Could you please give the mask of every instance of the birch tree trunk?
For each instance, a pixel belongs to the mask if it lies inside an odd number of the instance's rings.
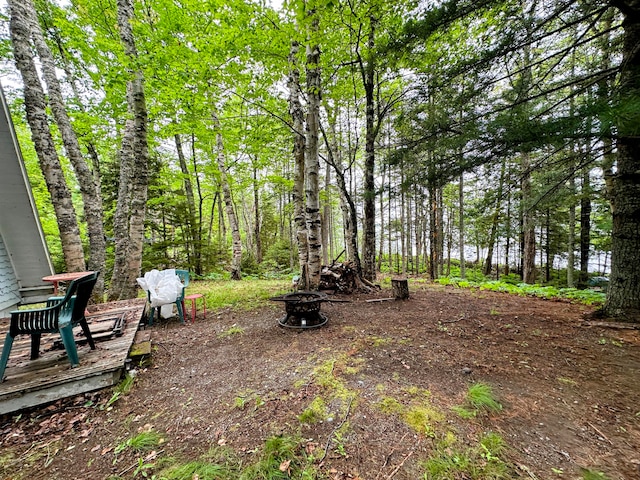
[[[144,90],[144,78],[141,70],[128,71],[127,92],[128,119],[126,122],[120,152],[120,182],[117,209],[114,219],[115,253],[114,268],[108,298],[112,300],[134,298],[138,295],[136,279],[141,273],[148,181],[147,111]],[[120,37],[125,53],[131,65],[135,65],[138,57],[131,22],[134,16],[134,9],[130,0],[117,0],[117,19]]]
[[[41,64],[43,76],[47,86],[49,102],[53,116],[60,132],[67,155],[75,172],[83,199],[84,213],[89,241],[89,270],[104,272],[105,266],[106,245],[103,225],[102,200],[96,178],[83,157],[75,130],[68,115],[59,80],[57,78],[55,61],[52,53],[45,41],[32,0],[25,0],[24,5],[30,15],[32,36]],[[104,288],[104,276],[100,275],[94,289],[94,296],[101,299]]]
[[[318,154],[319,132],[320,99],[321,89],[319,60],[320,62],[320,49],[318,44],[314,41],[318,33],[319,19],[314,9],[307,13],[312,17],[310,29],[311,45],[307,45],[306,58],[307,96],[306,147],[305,158],[306,202],[306,220],[307,224],[309,257],[308,262],[308,289],[314,291],[319,289],[322,258],[322,244],[319,190],[319,158]]]
[[[216,136],[217,162],[221,177],[221,183],[226,210],[232,237],[232,252],[231,275],[231,280],[241,280],[241,272],[242,246],[239,226],[233,203],[232,195],[226,166],[226,158],[220,122],[214,111],[212,117],[214,129],[217,131]]]
[[[15,62],[23,80],[26,118],[31,130],[31,134],[42,172],[50,194],[58,225],[63,254],[67,271],[82,271],[86,269],[83,249],[78,224],[69,189],[66,183],[50,128],[46,110],[47,106],[43,89],[39,79],[32,52],[30,40],[31,28],[30,15],[24,3],[12,0],[8,2],[10,15],[10,32]]]
[[[300,277],[298,281],[298,289],[307,290],[309,285],[308,264],[309,255],[307,227],[305,213],[304,187],[305,181],[305,150],[304,115],[301,101],[300,76],[298,65],[299,43],[293,40],[290,47],[289,59],[290,69],[288,81],[289,97],[289,112],[292,119],[293,135],[294,177],[294,189],[293,193],[295,233],[298,250],[298,262],[300,270]]]

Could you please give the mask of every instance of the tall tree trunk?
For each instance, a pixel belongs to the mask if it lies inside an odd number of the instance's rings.
[[[438,214],[437,187],[432,184],[429,187],[429,227],[430,231],[429,252],[429,273],[431,280],[435,280],[438,276],[438,270],[440,263],[440,259],[438,255],[439,234],[438,223]]]
[[[260,212],[258,176],[258,169],[254,164],[253,171],[253,178],[254,222],[255,254],[257,263],[261,264],[263,260],[263,254],[261,232],[261,217]]]
[[[198,231],[198,222],[196,216],[196,209],[194,193],[191,179],[191,175],[188,168],[181,139],[180,134],[176,133],[174,139],[183,181],[183,187],[186,195],[187,211],[187,226],[188,234],[191,244],[191,264],[195,267],[196,273],[201,274],[201,269],[197,268],[199,264],[200,250],[199,246],[203,243]]]
[[[345,177],[345,171],[342,162],[341,152],[337,150],[335,142],[330,141],[324,129],[322,129],[323,136],[327,151],[327,161],[333,168],[336,175],[336,181],[340,197],[340,206],[342,211],[345,235],[345,247],[347,254],[347,261],[352,262],[357,273],[360,277],[362,271],[358,245],[357,213],[355,204],[349,190]],[[332,131],[332,137],[336,138],[335,127],[332,122],[329,126]]]
[[[491,272],[493,264],[493,254],[500,218],[500,213],[502,198],[506,165],[506,160],[503,160],[501,167],[498,189],[496,193],[496,199],[494,207],[494,212],[492,216],[491,230],[489,235],[488,250],[483,272],[484,276],[489,276]]]
[[[524,283],[532,284],[536,282],[536,268],[535,264],[536,246],[535,223],[532,202],[531,170],[529,153],[521,153],[521,171],[522,179],[521,188],[523,216],[522,227],[523,242],[522,249],[522,271]]]
[[[70,193],[66,183],[47,117],[45,95],[34,62],[30,41],[30,27],[29,14],[23,3],[12,0],[8,2],[10,14],[10,32],[16,66],[20,72],[24,85],[25,112],[40,165],[50,194],[58,225],[66,269],[71,272],[85,270],[85,262],[78,224]]]
[[[115,264],[108,296],[110,300],[133,298],[137,297],[137,286],[136,279],[141,273],[148,181],[147,111],[144,90],[144,76],[140,69],[129,73],[130,77],[127,82],[127,100],[129,120],[126,122],[120,154],[121,164],[120,182],[125,181],[130,182],[130,187],[126,188],[120,185],[119,193],[129,193],[124,199],[118,198],[118,202],[116,215],[122,224],[127,224],[129,228],[123,228],[116,233]],[[125,53],[132,65],[136,65],[138,57],[131,23],[134,17],[133,5],[130,0],[117,0],[117,16],[119,34]],[[116,229],[114,224],[114,234]]]
[[[231,280],[241,280],[241,272],[242,246],[239,226],[233,202],[231,190],[229,182],[226,164],[226,158],[223,139],[220,122],[215,112],[212,112],[212,118],[213,126],[216,132],[217,165],[219,169],[224,201],[232,237],[232,252],[231,275]]]
[[[380,271],[382,263],[384,256],[385,234],[384,203],[384,195],[381,193],[379,198],[380,218],[380,228],[379,245],[377,263],[377,271]],[[380,178],[381,192],[383,192],[386,179],[387,165],[385,162],[382,167],[381,177]],[[390,224],[390,218],[389,220],[389,226]]]
[[[466,267],[465,252],[464,217],[464,174],[461,174],[459,181],[459,196],[458,200],[459,208],[459,249],[460,271],[460,277],[464,279],[466,276]]]
[[[309,285],[308,266],[309,253],[308,246],[308,236],[305,212],[304,186],[305,182],[305,147],[306,141],[304,131],[304,114],[301,101],[300,75],[298,65],[299,43],[293,40],[290,47],[289,60],[290,69],[288,81],[289,97],[289,112],[292,119],[293,134],[294,180],[293,200],[294,206],[294,221],[296,229],[295,237],[298,249],[298,262],[300,270],[300,276],[297,287],[301,290],[307,290]]]
[[[375,123],[375,106],[374,99],[375,77],[375,20],[371,16],[368,43],[368,56],[366,63],[360,62],[360,66],[365,95],[366,108],[365,117],[366,130],[365,143],[364,179],[363,187],[364,195],[363,262],[363,277],[370,281],[375,281],[376,276],[375,247],[376,243],[375,212],[375,182],[374,178],[375,162],[375,141],[377,133]]]
[[[118,152],[119,174],[118,194],[113,222],[114,245],[115,249],[113,272],[107,297],[109,301],[118,300],[125,297],[121,294],[126,282],[126,271],[127,253],[129,246],[129,216],[132,186],[134,174],[133,153],[133,137],[134,131],[132,119],[127,118],[120,147]]]
[[[68,115],[59,80],[57,78],[55,61],[52,53],[44,38],[32,0],[25,0],[24,5],[28,10],[32,25],[31,31],[33,40],[40,60],[44,79],[47,85],[49,103],[54,118],[60,132],[67,155],[75,172],[83,201],[84,213],[89,241],[89,270],[104,272],[105,266],[106,245],[103,226],[102,200],[96,185],[96,179],[84,158],[82,154],[76,133],[72,126],[71,121]],[[94,297],[101,299],[104,289],[104,276],[100,275],[94,289]]]
[[[407,258],[406,239],[408,228],[406,214],[406,210],[405,199],[406,195],[404,185],[404,166],[401,159],[400,168],[400,229],[399,233],[400,241],[400,268],[398,273],[402,274],[404,276],[407,272]]]
[[[609,182],[608,196],[611,204],[612,220],[612,263],[610,281],[604,312],[608,315],[627,321],[640,322],[640,243],[640,137],[637,130],[640,120],[640,112],[636,109],[631,114],[618,116],[616,145],[617,149],[617,164]],[[624,16],[623,27],[622,70],[620,76],[618,105],[635,105],[640,97],[640,8],[640,2],[636,0],[617,0],[612,3],[620,9]]]
[[[311,17],[310,34],[310,43],[306,49],[307,104],[305,165],[306,195],[306,216],[309,254],[308,261],[308,288],[315,291],[319,289],[322,258],[322,247],[321,224],[319,193],[319,157],[318,153],[321,87],[319,62],[320,58],[320,48],[315,40],[318,34],[319,20],[316,10],[311,10],[306,14]]]
[[[589,167],[584,167],[582,173],[582,187],[580,205],[580,271],[578,285],[581,288],[587,288],[589,274],[588,271],[590,252],[591,228],[591,198],[590,171]]]
[[[322,230],[322,236],[323,254],[322,261],[324,265],[328,265],[330,255],[333,256],[333,249],[331,240],[332,236],[330,232],[331,228],[331,198],[330,193],[331,171],[331,165],[326,161],[325,170],[325,179],[324,184],[325,196],[326,198],[323,204],[323,210],[321,222]]]

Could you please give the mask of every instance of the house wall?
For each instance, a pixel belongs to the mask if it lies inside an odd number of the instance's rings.
[[[23,161],[4,94],[0,87],[0,100],[1,104],[0,117],[0,236],[4,253],[0,254],[0,292],[12,292],[0,294],[0,303],[6,296],[7,302],[17,289],[19,293],[18,301],[23,304],[41,302],[53,292],[52,286],[42,281],[43,277],[54,273]]]
[[[0,318],[7,316],[10,310],[14,309],[21,299],[19,291],[19,285],[14,273],[10,258],[1,235],[0,236]]]

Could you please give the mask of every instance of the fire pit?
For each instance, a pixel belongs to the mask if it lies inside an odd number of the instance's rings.
[[[286,314],[279,320],[279,325],[286,328],[305,329],[317,328],[326,324],[328,319],[324,314],[320,312],[321,302],[328,301],[328,297],[325,293],[319,292],[302,291],[271,298],[271,300],[284,302]]]

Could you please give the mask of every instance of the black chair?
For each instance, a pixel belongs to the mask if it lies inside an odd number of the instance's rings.
[[[73,326],[80,325],[87,339],[91,349],[95,349],[95,343],[91,335],[85,315],[85,310],[100,272],[93,272],[70,283],[64,297],[53,297],[48,300],[46,307],[38,309],[18,310],[11,312],[11,318],[10,329],[6,336],[0,360],[0,382],[4,380],[4,374],[14,339],[18,335],[31,335],[31,359],[37,359],[40,354],[39,350],[42,333],[60,333],[67,355],[72,366],[77,366],[79,362],[76,345],[73,335]]]

